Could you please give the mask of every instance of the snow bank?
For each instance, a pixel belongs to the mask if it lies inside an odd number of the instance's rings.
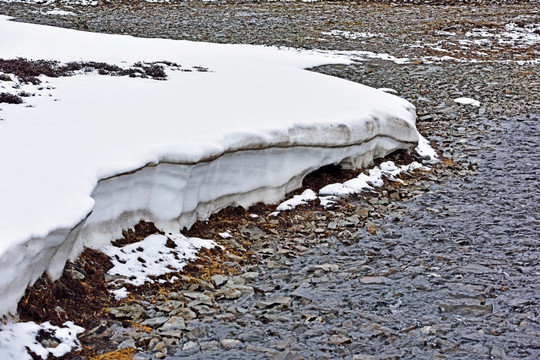
[[[382,156],[399,148],[413,148],[418,141],[413,105],[398,97],[351,82],[302,70],[307,67],[341,61],[327,56],[250,45],[223,45],[89,33],[43,26],[12,22],[0,15],[0,58],[54,59],[60,61],[101,61],[127,68],[137,62],[172,61],[187,69],[203,65],[210,72],[167,71],[168,81],[137,78],[102,76],[91,74],[60,78],[43,78],[42,90],[24,88],[36,94],[20,105],[0,105],[0,237],[0,315],[13,311],[25,288],[46,271],[53,278],[60,275],[66,260],[75,258],[84,246],[102,248],[121,235],[121,229],[131,227],[141,219],[154,222],[165,231],[176,232],[226,206],[237,205],[247,206],[257,201],[275,202],[300,185],[304,175],[324,165],[341,163],[352,167],[365,165],[375,157]],[[11,82],[0,82],[0,86],[8,90]]]

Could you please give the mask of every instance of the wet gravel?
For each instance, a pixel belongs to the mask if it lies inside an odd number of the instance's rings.
[[[290,259],[285,256],[269,257],[266,264],[276,262],[283,265],[283,269],[264,268],[260,279],[250,285],[256,289],[270,285],[280,290],[225,304],[234,314],[242,314],[236,322],[203,321],[190,324],[202,328],[202,341],[232,338],[242,341],[241,349],[224,351],[218,348],[203,353],[206,359],[258,358],[255,353],[279,355],[283,358],[407,358],[450,358],[454,359],[521,358],[535,359],[540,356],[539,319],[539,262],[538,237],[539,213],[538,178],[540,163],[534,151],[540,135],[539,117],[506,119],[483,137],[481,143],[486,149],[480,155],[478,169],[474,174],[432,185],[426,194],[400,206],[376,222],[378,231],[375,235],[353,228],[358,241],[351,245],[334,234],[309,249],[311,253]],[[201,353],[192,351],[179,351],[176,358],[197,358]],[[347,202],[357,208],[366,207],[361,203]],[[287,299],[286,307],[273,301]]]
[[[223,42],[279,45],[314,49],[359,50],[410,58],[407,64],[369,58],[351,65],[323,66],[313,70],[376,87],[391,88],[417,106],[418,127],[446,159],[426,174],[404,177],[407,187],[388,186],[369,198],[350,197],[330,208],[308,207],[273,217],[265,214],[230,225],[236,239],[248,239],[258,261],[248,264],[233,254],[228,257],[237,274],[218,277],[166,295],[149,295],[147,299],[111,311],[112,324],[95,332],[112,340],[118,348],[136,348],[134,359],[166,358],[177,359],[432,359],[540,359],[540,251],[537,247],[540,233],[540,163],[537,147],[540,142],[540,64],[539,43],[518,42],[462,45],[467,32],[479,27],[500,34],[510,22],[520,21],[523,28],[540,24],[540,11],[535,4],[476,6],[416,6],[390,7],[378,4],[332,3],[224,3],[128,4],[113,2],[104,7],[62,7],[77,14],[63,17],[42,15],[50,7],[0,3],[0,13],[17,15],[28,21],[105,32]],[[126,331],[125,318],[149,327],[146,332]],[[334,30],[383,34],[375,36],[323,35]],[[452,100],[463,96],[478,99],[481,106],[459,105]],[[443,61],[431,58],[444,53],[462,61]]]

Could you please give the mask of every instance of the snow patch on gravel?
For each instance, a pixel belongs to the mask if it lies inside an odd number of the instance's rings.
[[[380,187],[384,185],[383,178],[404,184],[397,176],[403,172],[409,172],[417,170],[426,171],[430,171],[429,167],[416,161],[406,165],[397,166],[393,161],[386,161],[362,174],[355,178],[342,183],[336,183],[328,185],[319,190],[319,196],[311,189],[306,189],[303,193],[283,202],[277,206],[276,211],[269,215],[277,215],[282,211],[292,210],[298,206],[314,200],[319,199],[321,205],[326,208],[330,206],[341,198],[347,196],[365,191],[373,191],[375,187]],[[420,135],[418,146],[413,150],[422,158],[422,162],[429,164],[433,164],[439,161],[437,153],[426,138]]]
[[[147,237],[141,241],[121,247],[111,245],[104,248],[103,252],[110,257],[114,266],[108,272],[109,275],[122,277],[114,282],[118,284],[130,284],[138,286],[148,282],[155,283],[152,278],[172,272],[180,271],[188,262],[196,259],[198,251],[203,248],[210,249],[217,245],[214,241],[197,238],[189,238],[179,233],[173,234],[171,233],[167,235],[154,234]],[[116,292],[117,298],[120,293]]]
[[[60,357],[68,353],[74,348],[80,348],[80,343],[77,338],[77,334],[82,333],[85,329],[75,325],[70,321],[63,323],[63,327],[53,326],[48,321],[39,325],[33,322],[28,322],[0,324],[0,359],[5,360],[33,360],[26,349],[28,349],[42,359],[46,359],[50,356],[55,357]],[[58,344],[53,347],[44,347],[37,339],[39,333],[45,331],[52,340]]]
[[[326,35],[342,37],[346,39],[350,39],[353,40],[358,39],[362,39],[376,37],[381,37],[385,35],[381,34],[365,32],[355,32],[339,30],[332,30],[329,32],[322,32],[323,35]]]
[[[454,99],[454,102],[464,105],[480,106],[480,102],[479,101],[472,98],[465,97],[462,97]]]
[[[306,204],[309,201],[314,201],[317,197],[316,193],[310,189],[306,189],[303,193],[299,195],[295,195],[290,199],[284,202],[277,206],[276,211],[284,211],[293,209],[300,205]]]

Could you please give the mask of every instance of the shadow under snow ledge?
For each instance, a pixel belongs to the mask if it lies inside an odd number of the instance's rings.
[[[352,82],[306,71],[308,67],[341,61],[324,56],[257,46],[225,45],[98,34],[12,22],[0,16],[0,33],[9,33],[0,50],[0,58],[11,59],[19,57],[67,62],[85,60],[129,67],[138,62],[174,62],[175,68],[165,67],[167,80],[105,76],[89,73],[66,77],[40,77],[42,86],[5,81],[1,87],[25,86],[23,91],[36,94],[26,98],[23,104],[2,104],[0,128],[0,241],[0,316],[13,312],[25,289],[46,272],[53,278],[59,277],[67,259],[73,260],[85,247],[100,249],[121,235],[121,231],[145,219],[167,232],[175,232],[228,206],[247,206],[256,202],[278,202],[288,192],[299,187],[305,175],[325,165],[338,164],[353,168],[365,166],[376,157],[381,157],[398,149],[411,149],[419,142],[413,105],[393,95]],[[202,65],[208,72],[178,71]]]

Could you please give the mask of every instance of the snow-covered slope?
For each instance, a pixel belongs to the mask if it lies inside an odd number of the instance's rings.
[[[186,70],[201,66],[210,69],[206,72],[167,69],[167,81],[89,74],[58,78],[42,78],[41,90],[27,84],[13,90],[13,82],[0,80],[0,92],[26,91],[37,94],[20,105],[0,104],[0,264],[0,315],[12,311],[26,287],[46,271],[54,278],[60,274],[66,260],[78,255],[83,246],[102,247],[143,218],[165,230],[174,232],[226,206],[238,204],[246,206],[257,201],[275,202],[300,184],[303,175],[323,165],[343,162],[350,166],[359,166],[398,148],[412,148],[418,140],[413,105],[392,95],[354,83],[306,71],[302,68],[339,61],[331,58],[289,50],[243,45],[223,45],[89,33],[13,22],[0,15],[0,58],[54,59],[60,61],[100,61],[127,67],[139,61],[173,61]]]

